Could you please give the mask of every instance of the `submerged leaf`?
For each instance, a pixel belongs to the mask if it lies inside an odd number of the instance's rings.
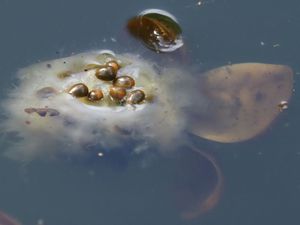
[[[224,142],[226,143],[243,141],[254,137],[264,131],[279,114],[278,104],[283,101],[288,101],[291,96],[293,87],[293,73],[290,67],[282,65],[278,65],[255,63],[244,63],[225,66],[211,70],[207,72],[200,77],[199,91],[208,99],[208,105],[205,113],[197,114],[197,103],[191,117],[191,126],[190,131],[200,137],[219,142]]]

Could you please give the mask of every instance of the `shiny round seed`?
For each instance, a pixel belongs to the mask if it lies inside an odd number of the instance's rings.
[[[135,82],[133,78],[129,76],[121,76],[119,77],[118,77],[114,80],[113,85],[119,87],[128,88],[126,89],[131,88],[135,85]]]
[[[81,83],[79,83],[74,85],[69,89],[68,93],[75,97],[86,97],[88,94],[89,93],[88,88],[85,84]]]
[[[126,89],[121,87],[112,86],[111,88],[110,86],[109,94],[112,98],[112,99],[116,101],[120,101],[123,100],[126,95]]]
[[[184,45],[183,39],[181,34],[182,30],[175,17],[166,11],[162,10],[152,9],[148,9],[143,11],[137,16],[129,20],[127,24],[127,28],[129,33],[144,43],[148,48],[157,52],[171,52],[176,50]]]
[[[88,99],[91,101],[98,101],[102,99],[103,97],[103,93],[101,89],[94,89],[96,90],[91,90],[88,95]]]
[[[127,98],[127,103],[130,104],[138,104],[145,100],[145,93],[141,90],[135,90],[130,93],[129,94]]]
[[[114,60],[112,60],[108,62],[107,61],[106,65],[112,68],[115,74],[117,74],[118,69],[119,71],[120,65]]]
[[[102,66],[101,68],[97,69],[95,74],[98,79],[106,81],[111,81],[115,79],[116,75],[116,74],[113,69],[112,67],[108,66]]]

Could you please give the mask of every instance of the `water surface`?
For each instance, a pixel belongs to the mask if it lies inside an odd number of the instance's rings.
[[[25,2],[2,0],[0,4],[0,23],[1,31],[0,54],[1,64],[0,68],[1,90],[2,96],[14,81],[14,74],[20,68],[36,62],[93,49],[111,48],[115,51],[141,54],[145,57],[151,57],[155,54],[130,40],[123,29],[128,18],[147,8],[160,8],[168,11],[175,15],[181,24],[191,67],[204,70],[229,63],[248,62],[257,62],[286,64],[292,67],[295,73],[295,92],[289,107],[265,133],[250,141],[234,144],[220,144],[201,140],[195,141],[199,147],[210,152],[217,158],[225,178],[225,186],[221,200],[215,209],[199,218],[191,221],[182,220],[173,206],[169,191],[170,186],[167,178],[173,174],[174,165],[157,158],[148,169],[142,169],[141,163],[136,159],[127,164],[124,160],[102,163],[90,163],[75,162],[64,159],[60,161],[48,161],[16,162],[1,156],[0,161],[0,208],[17,218],[25,224],[35,224],[41,219],[48,225],[90,225],[103,224],[108,225],[163,224],[225,224],[232,225],[299,224],[300,180],[299,171],[300,154],[298,136],[299,114],[300,110],[298,88],[300,68],[300,20],[299,11],[300,3],[292,0],[282,1],[260,0],[246,1],[222,0],[208,0],[197,6],[197,1],[181,1],[177,0],[153,1],[92,1],[44,1],[30,0]]]

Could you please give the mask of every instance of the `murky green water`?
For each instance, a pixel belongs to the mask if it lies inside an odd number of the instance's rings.
[[[298,116],[300,111],[298,87],[300,68],[300,3],[292,0],[284,1],[259,0],[247,1],[221,0],[208,0],[197,6],[197,1],[166,0],[162,1],[55,1],[44,1],[30,0],[25,2],[2,0],[0,4],[0,24],[1,30],[0,41],[0,75],[2,96],[14,81],[14,75],[18,69],[38,61],[65,56],[87,50],[108,48],[118,52],[129,52],[153,58],[153,53],[140,44],[135,44],[125,33],[124,27],[126,20],[145,8],[160,8],[175,14],[181,25],[191,67],[200,68],[212,68],[229,63],[256,62],[286,64],[292,67],[295,73],[295,91],[288,108],[266,132],[253,140],[236,144],[222,144],[204,141],[196,141],[198,146],[215,156],[223,172],[225,183],[222,196],[217,206],[211,211],[194,220],[182,220],[169,193],[172,186],[169,181],[176,171],[175,165],[161,159],[150,160],[150,166],[145,168],[138,159],[128,162],[118,158],[108,162],[76,162],[65,159],[54,161],[50,159],[45,161],[19,162],[0,156],[0,209],[16,217],[24,224],[37,224],[39,220],[43,220],[45,225],[94,225],[98,224],[113,225],[142,225],[223,224],[233,225],[288,224],[299,224],[300,190],[300,146],[298,138],[300,122]],[[1,146],[1,150],[5,151],[5,146]]]

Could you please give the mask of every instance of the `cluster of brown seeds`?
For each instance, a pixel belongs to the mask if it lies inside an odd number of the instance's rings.
[[[95,70],[95,75],[98,79],[106,82],[111,81],[113,86],[110,86],[108,94],[109,94],[110,99],[117,103],[125,104],[123,103],[132,104],[138,104],[142,103],[145,99],[145,93],[141,90],[138,89],[127,92],[135,86],[135,81],[132,77],[125,75],[117,77],[117,73],[120,68],[120,66],[116,61],[112,60],[103,65],[91,64],[87,64],[83,71]],[[78,83],[68,88],[68,93],[77,98],[87,97],[88,101],[95,102],[102,100],[104,98],[104,94],[100,88],[89,90],[87,86],[83,83]]]

